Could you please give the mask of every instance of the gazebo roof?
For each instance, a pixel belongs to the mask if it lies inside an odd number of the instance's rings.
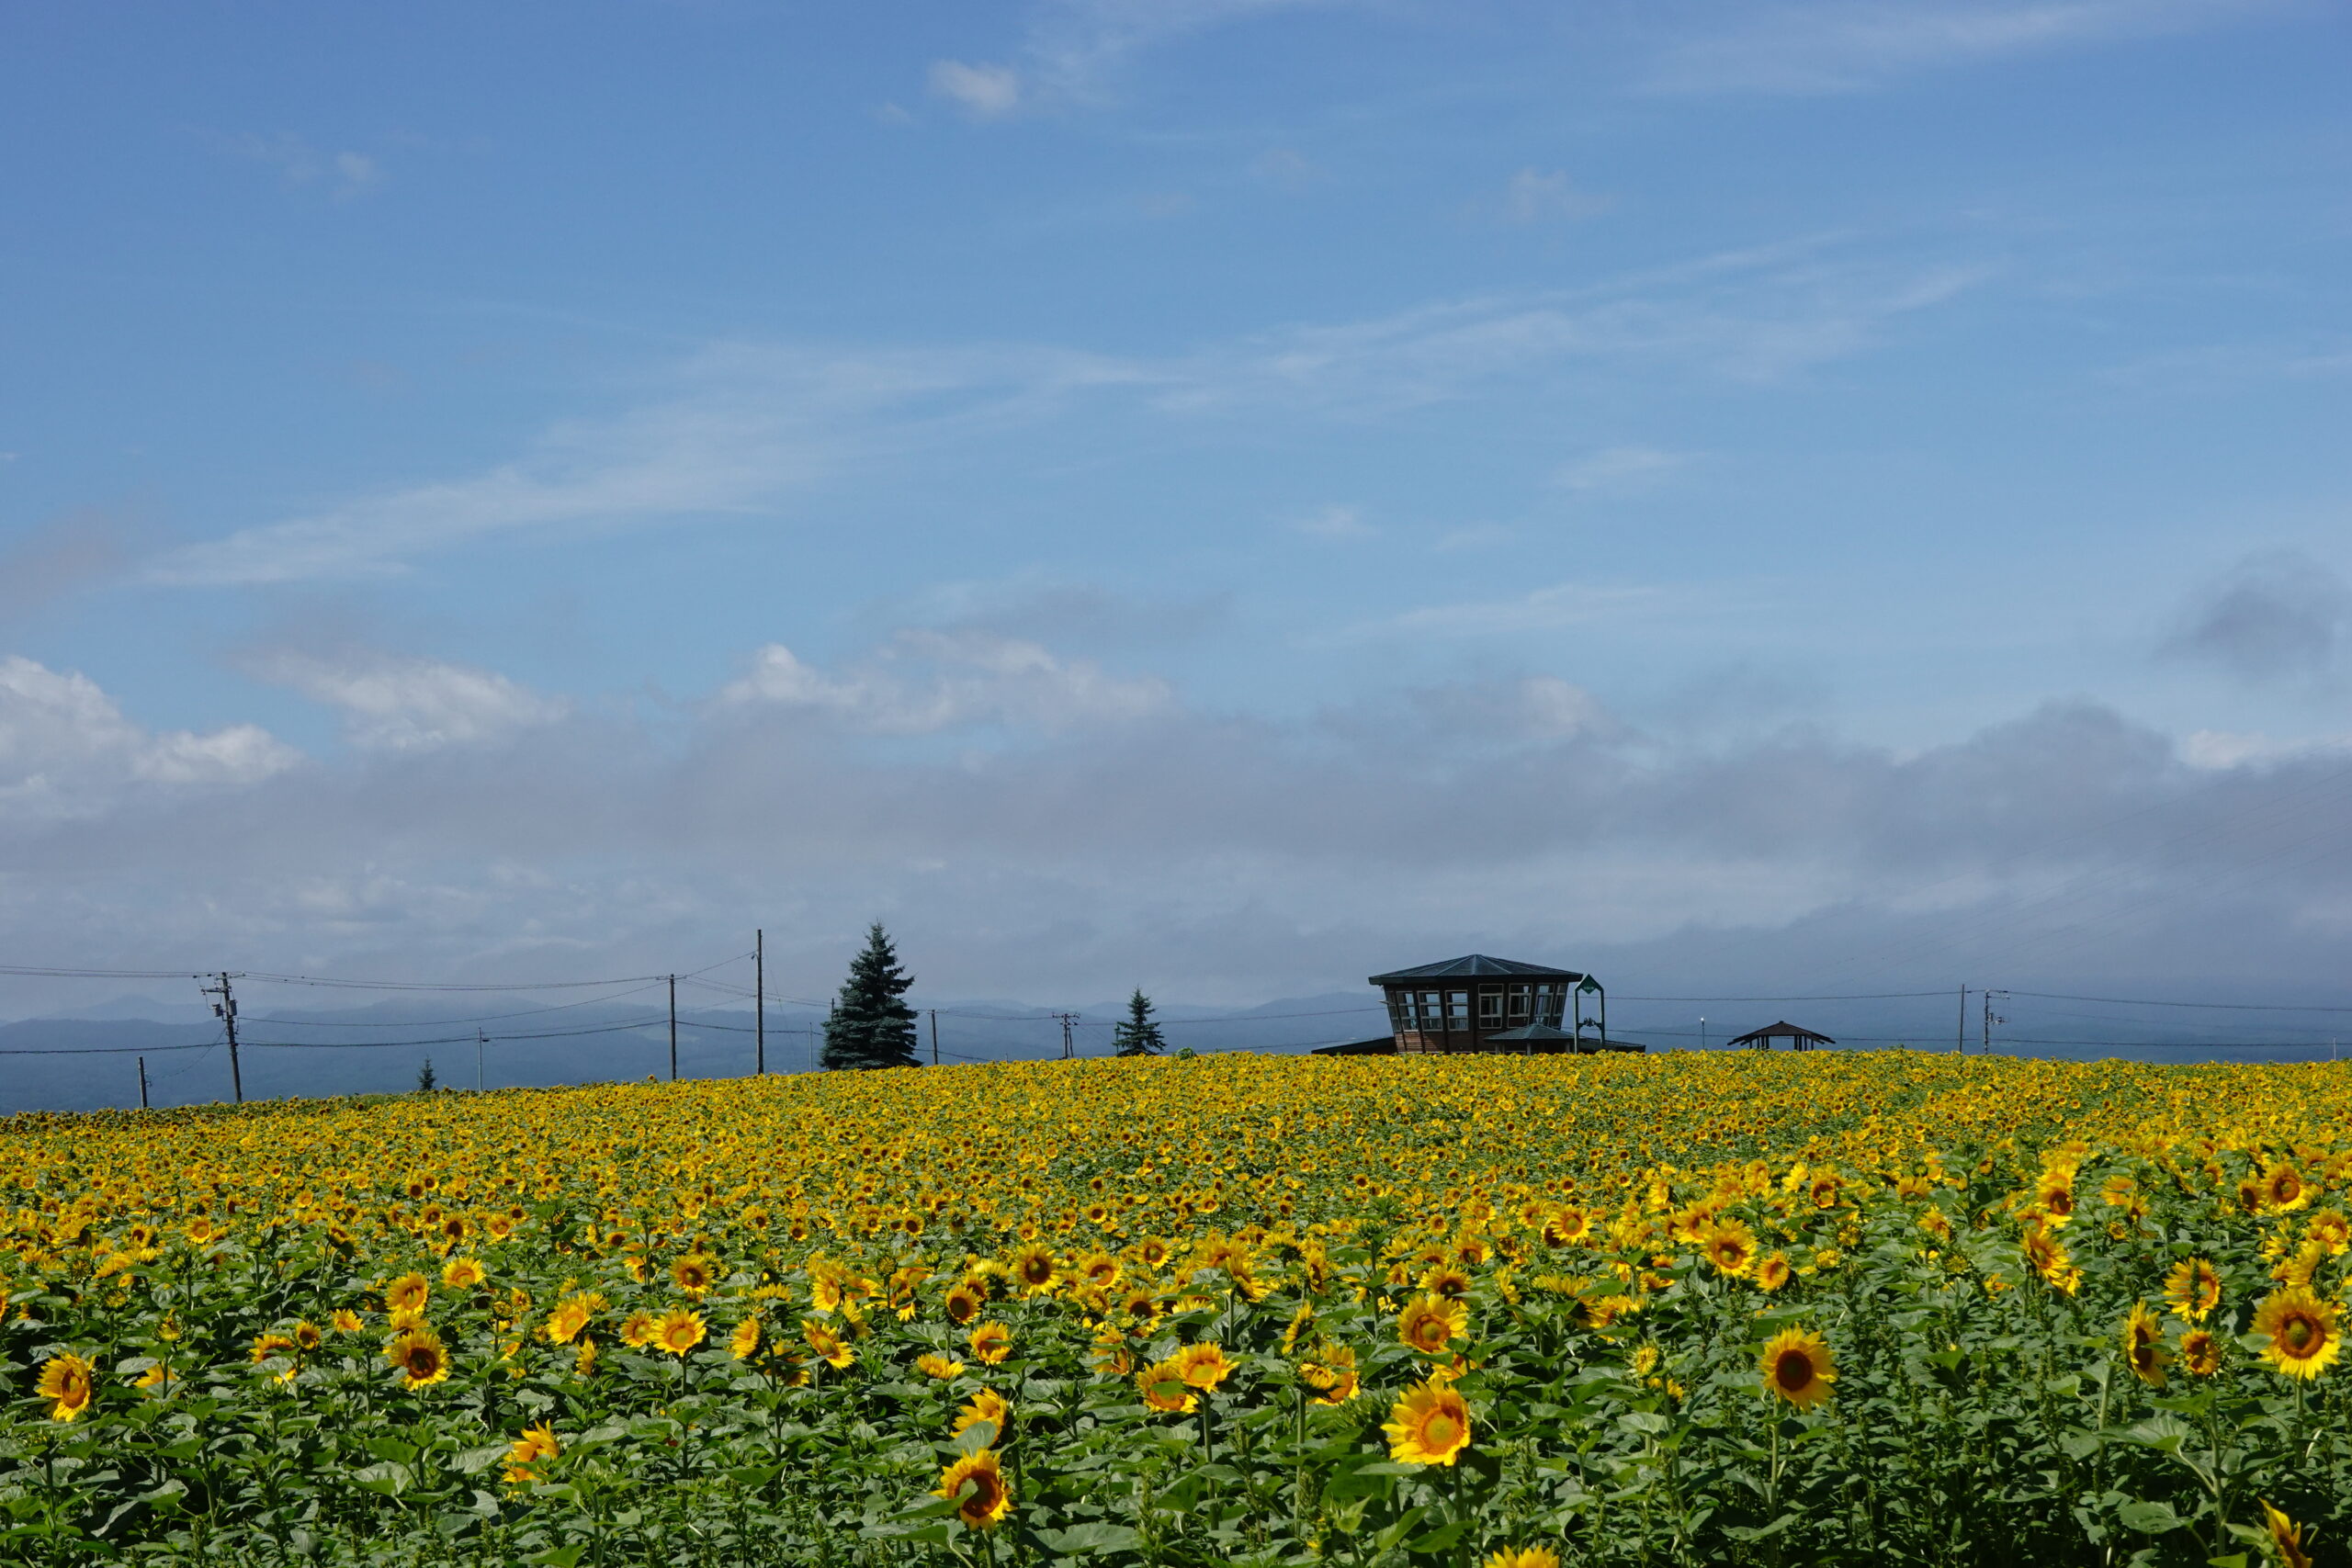
[[[1420,965],[1370,976],[1367,982],[1374,985],[1405,984],[1426,980],[1514,977],[1554,979],[1581,982],[1588,977],[1579,972],[1472,953],[1456,959]]]
[[[1733,1046],[1761,1043],[1773,1039],[1782,1038],[1819,1044],[1836,1044],[1835,1040],[1824,1034],[1794,1025],[1785,1021],[1780,1021],[1773,1024],[1736,1037],[1727,1043]]]

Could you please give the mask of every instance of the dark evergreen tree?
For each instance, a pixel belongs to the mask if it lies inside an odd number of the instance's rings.
[[[416,1088],[418,1092],[434,1092],[437,1086],[437,1078],[428,1055],[424,1060],[418,1077]]]
[[[1153,1004],[1138,987],[1130,998],[1128,1019],[1115,1027],[1113,1041],[1116,1055],[1122,1056],[1156,1055],[1165,1052],[1166,1043],[1159,1025],[1152,1017]]]
[[[822,1063],[827,1069],[856,1069],[917,1066],[915,1011],[902,1000],[913,979],[899,967],[897,953],[881,922],[870,926],[868,944],[854,960],[832,1012],[826,1022]]]

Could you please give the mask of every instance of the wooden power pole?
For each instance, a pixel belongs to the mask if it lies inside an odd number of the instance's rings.
[[[755,965],[755,1076],[764,1076],[764,997],[763,976],[763,931],[755,931],[754,962]]]
[[[215,1015],[223,1021],[232,1073],[232,1091],[235,1101],[242,1104],[242,1078],[236,1027],[237,1009],[231,984],[235,976],[227,971],[218,975],[219,986],[200,988],[200,994],[220,998],[214,1005]]]

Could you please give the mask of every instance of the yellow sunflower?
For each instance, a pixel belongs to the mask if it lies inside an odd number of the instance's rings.
[[[447,1381],[450,1369],[447,1348],[436,1332],[428,1326],[409,1329],[397,1336],[385,1349],[386,1359],[401,1372],[404,1388],[413,1390]]]
[[[957,1459],[944,1469],[936,1495],[957,1501],[957,1516],[967,1527],[983,1529],[995,1528],[1008,1514],[1012,1501],[1011,1490],[1001,1472],[997,1454],[989,1449]]]
[[[1122,1269],[1116,1259],[1104,1253],[1097,1252],[1081,1258],[1077,1266],[1078,1275],[1098,1290],[1108,1291],[1116,1287],[1122,1278]]]
[[[946,1314],[951,1323],[960,1326],[971,1322],[980,1314],[984,1299],[980,1292],[967,1282],[959,1282],[947,1292],[944,1306]]]
[[[855,1348],[828,1325],[812,1318],[803,1320],[803,1335],[810,1348],[828,1364],[837,1369],[846,1368],[855,1360]]]
[[[1792,1269],[1786,1257],[1779,1252],[1773,1252],[1761,1259],[1756,1264],[1753,1279],[1758,1288],[1767,1292],[1774,1292],[1783,1288],[1792,1277]]]
[[[2290,1212],[2303,1207],[2309,1202],[2309,1188],[2292,1163],[2283,1162],[2267,1169],[2262,1179],[2262,1196],[2265,1206],[2275,1212]]]
[[[991,1443],[1001,1439],[1009,1426],[1011,1408],[1009,1402],[995,1391],[983,1388],[959,1408],[951,1430],[957,1437],[977,1424],[989,1423],[994,1429],[996,1436],[990,1439]]]
[[[2284,1568],[2312,1568],[2312,1560],[2301,1546],[2301,1527],[2265,1500],[2262,1505],[2268,1529]]]
[[[673,1281],[681,1292],[697,1301],[714,1286],[717,1277],[716,1267],[712,1259],[698,1252],[684,1255],[673,1261],[671,1271]]]
[[[644,1348],[651,1343],[659,1326],[658,1319],[641,1309],[629,1314],[621,1325],[620,1334],[623,1343],[633,1348]]]
[[[1394,1404],[1383,1429],[1387,1438],[1393,1461],[1452,1466],[1470,1442],[1473,1426],[1466,1403],[1445,1377],[1438,1376],[1413,1386]]]
[[[1829,1347],[1815,1333],[1792,1328],[1782,1331],[1767,1343],[1759,1360],[1765,1393],[1786,1401],[1799,1410],[1807,1409],[1830,1397],[1837,1376]]]
[[[95,1391],[92,1363],[70,1351],[61,1351],[50,1357],[44,1363],[37,1386],[38,1396],[51,1402],[50,1419],[59,1422],[73,1422],[89,1406]]]
[[[1300,1365],[1300,1378],[1316,1392],[1316,1403],[1329,1405],[1343,1404],[1354,1397],[1360,1386],[1356,1356],[1352,1348],[1342,1346],[1326,1346],[1317,1349],[1315,1359]]]
[[[1050,1291],[1059,1277],[1056,1260],[1051,1251],[1041,1246],[1032,1246],[1015,1256],[1012,1265],[1012,1274],[1032,1293]]]
[[[2202,1322],[2221,1302],[2222,1286],[2215,1266],[2203,1258],[2192,1258],[2180,1260],[2167,1273],[2164,1288],[2165,1300],[2174,1314],[2190,1322]]]
[[[2164,1386],[2165,1379],[2165,1366],[2169,1358],[2163,1343],[2163,1329],[2155,1314],[2142,1302],[2134,1302],[2122,1325],[2122,1345],[2128,1365],[2139,1380],[2156,1388]]]
[[[660,1319],[651,1340],[651,1347],[682,1359],[706,1339],[707,1332],[706,1324],[699,1312],[680,1306],[670,1311]]]
[[[338,1309],[330,1315],[330,1325],[339,1334],[356,1334],[363,1331],[365,1325],[358,1314],[348,1309]]]
[[[443,1282],[452,1290],[469,1290],[482,1284],[487,1275],[481,1262],[469,1257],[452,1259],[445,1265],[442,1273]]]
[[[1012,1348],[1012,1337],[1009,1328],[1001,1322],[989,1322],[975,1326],[967,1338],[973,1355],[984,1364],[996,1365],[1005,1360]]]
[[[1189,1386],[1204,1393],[1214,1391],[1236,1369],[1225,1359],[1221,1347],[1214,1342],[1203,1342],[1182,1348],[1170,1360]]]
[[[743,1319],[730,1335],[729,1348],[731,1358],[738,1361],[745,1360],[757,1352],[761,1343],[763,1330],[760,1318],[754,1314]]]
[[[388,1312],[395,1314],[418,1313],[422,1311],[429,1296],[430,1285],[422,1274],[412,1272],[393,1280],[385,1289],[385,1297]]]
[[[1398,1341],[1424,1354],[1435,1355],[1442,1351],[1453,1339],[1466,1336],[1467,1310],[1465,1303],[1453,1298],[1426,1293],[1408,1303],[1398,1319]]]
[[[1745,1277],[1754,1264],[1757,1253],[1757,1240],[1752,1229],[1743,1222],[1734,1219],[1717,1223],[1708,1227],[1702,1236],[1702,1249],[1711,1264],[1721,1273],[1735,1278]]]
[[[2219,1371],[2222,1362],[2221,1345],[2213,1334],[2202,1328],[2194,1328],[2184,1334],[2181,1340],[2181,1359],[2183,1367],[2194,1377],[2210,1377]]]
[[[2269,1342],[2261,1352],[2263,1359],[2285,1375],[2312,1380],[2341,1356],[2342,1340],[2336,1308],[2307,1289],[2296,1288],[2273,1292],[2258,1307],[2252,1324],[2253,1332],[2268,1337]]]
[[[593,1292],[576,1292],[562,1299],[551,1312],[544,1330],[545,1336],[551,1344],[571,1343],[591,1321],[595,1311],[605,1304],[602,1295]]]
[[[561,1449],[550,1427],[544,1426],[526,1428],[511,1447],[505,1459],[504,1480],[509,1486],[521,1487],[537,1483],[543,1477],[532,1467],[538,1461],[560,1457]]]
[[[2324,1247],[2331,1256],[2343,1256],[2352,1246],[2352,1224],[2340,1211],[2331,1209],[2313,1215],[2307,1224],[2306,1234],[2309,1241]]]
[[[1176,1415],[1189,1414],[1197,1407],[1198,1396],[1185,1382],[1181,1369],[1171,1360],[1163,1360],[1148,1366],[1136,1375],[1136,1382],[1147,1406],[1159,1413]]]
[[[952,1380],[965,1371],[965,1365],[962,1361],[934,1353],[925,1353],[918,1358],[915,1363],[916,1370],[930,1377],[941,1381]]]
[[[1485,1560],[1482,1568],[1560,1568],[1561,1561],[1556,1552],[1545,1546],[1497,1551]]]

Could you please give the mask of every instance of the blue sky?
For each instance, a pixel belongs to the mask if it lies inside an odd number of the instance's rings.
[[[760,923],[814,985],[876,915],[906,931],[919,969],[962,994],[1101,997],[1136,980],[1197,1000],[1250,1000],[1477,947],[1668,976],[2018,973],[2061,961],[2101,972],[2270,985],[2341,951],[2352,500],[2352,17],[2294,0],[2001,0],[1657,6],[1057,0],[1025,6],[13,6],[0,23],[0,937],[32,962],[525,974],[662,967]],[[1858,958],[1852,931],[1917,932]]]

